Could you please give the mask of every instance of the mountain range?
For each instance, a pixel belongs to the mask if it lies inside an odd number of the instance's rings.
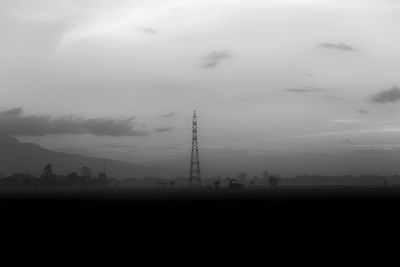
[[[58,152],[43,148],[37,144],[31,143],[21,143],[15,137],[0,135],[0,171],[6,176],[16,172],[23,173],[30,173],[34,175],[41,175],[44,166],[48,163],[52,164],[54,174],[67,174],[73,172],[79,173],[82,167],[86,166],[92,169],[95,175],[105,169],[108,176],[116,178],[143,177],[159,177],[172,178],[179,174],[178,170],[157,166],[146,166],[130,163],[115,160],[95,158],[74,154]]]

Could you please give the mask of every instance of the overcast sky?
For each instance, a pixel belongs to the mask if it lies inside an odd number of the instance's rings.
[[[198,111],[200,158],[205,175],[217,172],[245,170],[251,173],[267,169],[280,174],[318,173],[323,174],[400,172],[400,135],[400,34],[400,2],[392,0],[170,0],[0,0],[0,128],[7,134],[18,136],[20,140],[36,142],[47,148],[99,157],[105,157],[143,164],[162,164],[183,169],[188,168],[189,160],[191,117],[194,108]]]

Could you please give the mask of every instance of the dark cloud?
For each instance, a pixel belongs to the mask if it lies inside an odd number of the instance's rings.
[[[285,91],[295,93],[314,93],[326,91],[325,89],[321,88],[316,88],[309,87],[305,88],[290,88],[285,90]]]
[[[332,49],[346,51],[351,52],[353,52],[360,51],[352,46],[342,43],[337,44],[331,43],[324,43],[317,46],[320,48]]]
[[[67,134],[85,134],[87,133],[99,136],[131,136],[146,135],[146,131],[142,129],[134,129],[135,123],[133,122],[134,117],[114,119],[110,118],[102,118],[86,119],[73,115],[58,117],[53,117],[49,115],[24,115],[22,108],[14,108],[0,112],[0,133],[10,135],[35,136],[40,136],[50,134],[56,135]]]
[[[211,68],[217,66],[222,61],[228,58],[231,58],[232,56],[230,53],[224,50],[220,51],[215,51],[208,54],[204,59],[205,60],[204,67],[207,68]]]
[[[171,111],[172,112],[169,112],[165,114],[160,115],[160,117],[164,118],[168,118],[175,117],[176,116],[175,112]]]
[[[142,27],[144,28],[140,28],[141,31],[145,33],[152,34],[158,34],[158,33],[155,29],[146,27]]]
[[[383,104],[388,103],[392,103],[400,101],[400,91],[399,87],[395,86],[394,85],[391,89],[380,92],[370,97],[369,100],[370,102],[375,103]]]
[[[173,127],[158,127],[160,128],[155,128],[155,131],[159,133],[165,132],[169,132],[169,131],[173,130]]]
[[[365,114],[369,114],[370,112],[366,110],[357,110],[356,113]]]

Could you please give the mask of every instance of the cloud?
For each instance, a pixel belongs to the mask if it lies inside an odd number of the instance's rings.
[[[208,54],[204,59],[205,60],[204,67],[206,68],[210,68],[215,67],[220,64],[220,62],[228,58],[231,58],[232,56],[230,53],[224,50],[220,51],[215,51]]]
[[[363,114],[369,114],[370,112],[366,110],[357,110],[356,113]]]
[[[169,132],[169,131],[173,130],[173,127],[158,127],[160,128],[155,128],[155,131],[159,133],[165,132]]]
[[[63,16],[52,13],[39,12],[19,11],[20,12],[9,13],[8,16],[12,18],[34,22],[54,22],[62,19],[62,17]]]
[[[285,90],[285,91],[295,93],[314,93],[326,91],[325,89],[321,88],[316,88],[309,87],[305,88],[290,88]]]
[[[356,151],[358,152],[375,151],[380,151],[395,150],[400,149],[400,145],[398,144],[359,144],[355,145],[352,145],[353,147],[361,149]],[[383,160],[387,160],[388,159],[381,159]],[[390,159],[388,160],[393,160],[394,159]]]
[[[0,112],[0,133],[10,135],[35,136],[41,136],[50,134],[54,135],[69,134],[91,134],[99,136],[140,136],[148,134],[142,129],[134,129],[135,123],[133,122],[134,118],[133,116],[125,118],[114,119],[110,118],[102,118],[86,119],[73,115],[57,117],[53,117],[49,115],[24,115],[22,108],[14,108]]]
[[[327,99],[337,101],[342,100],[346,100],[344,98],[336,96],[330,95],[326,97]]]
[[[345,119],[335,119],[330,122],[341,124],[347,124],[360,123],[360,121],[359,120]]]
[[[142,27],[144,28],[140,28],[141,31],[145,33],[152,34],[158,34],[158,33],[155,29],[146,27]]]
[[[395,86],[394,85],[391,89],[380,92],[374,95],[369,98],[369,101],[373,103],[383,104],[388,103],[393,103],[399,101],[400,101],[400,91],[399,87]]]
[[[337,44],[331,43],[324,43],[317,46],[320,48],[331,49],[344,51],[353,52],[360,51],[352,46],[342,43]]]
[[[176,116],[175,112],[171,111],[172,112],[169,112],[165,114],[160,115],[161,118],[168,118],[175,117]]]
[[[358,136],[361,134],[372,134],[393,133],[400,133],[400,127],[397,125],[385,125],[387,126],[380,127],[361,129],[352,130],[344,131],[337,131],[325,132],[315,133],[304,135],[298,135],[294,137],[302,139],[305,138],[320,138],[337,136],[350,135],[354,135]]]

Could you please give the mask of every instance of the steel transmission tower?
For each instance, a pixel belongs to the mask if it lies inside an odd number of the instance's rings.
[[[196,112],[194,111],[193,115],[192,132],[192,142],[191,159],[190,163],[189,182],[189,186],[192,187],[196,186],[200,187],[201,185],[201,176],[200,169],[199,154],[198,147],[197,120]]]

